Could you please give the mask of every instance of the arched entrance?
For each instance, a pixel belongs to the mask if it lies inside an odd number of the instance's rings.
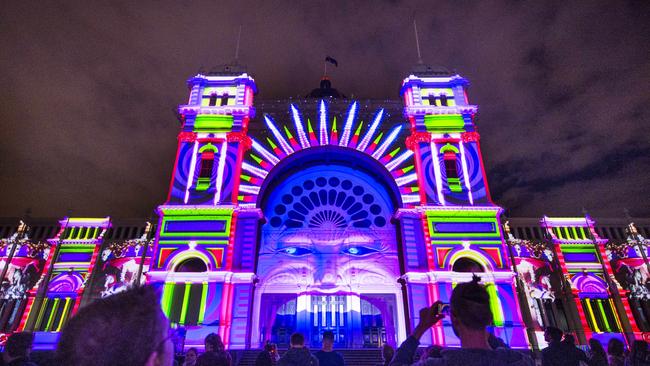
[[[399,203],[399,197],[393,193],[398,190],[385,180],[384,167],[363,154],[348,148],[327,147],[305,150],[293,155],[290,163],[278,165],[270,174],[271,180],[263,185],[258,204],[263,211],[266,222],[262,227],[258,258],[257,275],[260,281],[256,293],[253,317],[253,344],[271,340],[283,345],[292,331],[302,332],[312,347],[320,346],[322,333],[327,330],[334,331],[336,344],[341,347],[377,347],[387,342],[395,345],[403,316],[402,295],[397,279],[400,275],[399,268],[396,231],[391,219]]]

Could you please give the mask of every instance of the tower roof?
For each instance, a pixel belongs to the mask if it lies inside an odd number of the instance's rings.
[[[429,76],[451,76],[452,74],[448,69],[442,66],[432,66],[419,63],[413,67],[411,73],[416,76],[424,77]]]
[[[246,68],[244,65],[240,65],[236,63],[232,64],[218,65],[212,68],[207,74],[209,76],[233,76],[240,75],[246,72]]]

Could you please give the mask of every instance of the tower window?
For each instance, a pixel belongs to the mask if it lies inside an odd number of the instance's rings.
[[[214,164],[214,153],[212,152],[206,152],[202,154],[201,159],[200,171],[199,178],[211,178]]]
[[[431,94],[427,96],[427,100],[429,101],[429,105],[432,106],[436,106],[436,96],[433,94]]]
[[[217,95],[215,94],[211,94],[210,97],[209,102],[209,106],[216,106],[217,99]]]
[[[228,101],[229,97],[228,93],[225,93],[221,96],[220,101],[220,106],[226,106],[228,105]]]
[[[440,97],[441,106],[448,106],[448,99],[446,94],[441,94]]]
[[[462,188],[460,182],[460,178],[457,165],[457,150],[449,144],[441,149],[443,152],[444,150],[443,159],[448,187],[452,192],[461,192]]]
[[[456,157],[454,153],[445,153],[444,156],[445,169],[446,173],[447,179],[452,178],[459,178],[458,173],[456,161]]]

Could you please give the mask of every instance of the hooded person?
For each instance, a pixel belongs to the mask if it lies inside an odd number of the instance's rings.
[[[493,321],[493,317],[490,307],[489,295],[484,286],[479,284],[480,278],[475,276],[471,282],[463,283],[456,286],[452,292],[450,306],[452,327],[455,333],[460,339],[461,349],[445,349],[441,351],[441,358],[429,358],[413,363],[413,358],[417,350],[421,336],[431,327],[438,323],[445,316],[437,312],[441,302],[436,302],[431,307],[420,310],[420,320],[413,332],[402,344],[398,349],[395,356],[389,366],[403,366],[407,365],[424,366],[498,366],[533,366],[534,363],[531,358],[519,352],[504,348],[492,349],[488,341],[489,333],[485,330]]]
[[[292,333],[290,340],[291,348],[278,360],[277,366],[319,366],[319,362],[317,358],[311,354],[308,348],[304,344],[305,340],[303,335],[300,333]]]

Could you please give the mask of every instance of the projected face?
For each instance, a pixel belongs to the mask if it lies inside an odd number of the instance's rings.
[[[394,228],[389,222],[393,209],[382,188],[374,185],[371,178],[341,167],[326,167],[334,171],[324,172],[323,168],[313,168],[299,173],[284,182],[279,189],[272,193],[265,210],[267,223],[264,227],[259,259],[259,276],[265,284],[297,284],[301,290],[319,293],[330,293],[362,290],[371,286],[393,286],[398,276],[398,263]]]

